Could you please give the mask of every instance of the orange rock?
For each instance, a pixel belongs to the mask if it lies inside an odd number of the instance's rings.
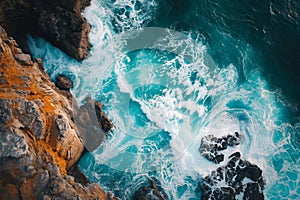
[[[84,149],[84,147],[78,135],[78,131],[76,126],[72,120],[72,102],[64,96],[61,92],[50,80],[50,79],[43,69],[41,63],[34,63],[30,64],[31,60],[24,67],[24,62],[17,58],[14,53],[24,54],[17,46],[16,42],[8,38],[4,30],[0,27],[0,120],[0,127],[1,131],[0,138],[1,143],[0,150],[0,158],[1,162],[0,169],[0,199],[46,199],[54,196],[58,198],[67,199],[71,199],[76,196],[85,199],[105,199],[109,197],[97,184],[83,184],[71,180],[68,175],[68,169],[72,167],[79,159]]]

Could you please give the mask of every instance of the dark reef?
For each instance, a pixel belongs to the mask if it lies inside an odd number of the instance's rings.
[[[233,200],[237,199],[252,200],[263,200],[264,196],[263,192],[265,183],[263,179],[262,170],[258,166],[247,161],[241,159],[241,152],[236,152],[229,156],[229,160],[230,159],[226,165],[219,167],[208,176],[203,179],[201,186],[203,191],[202,200]],[[239,145],[241,141],[240,134],[236,131],[234,135],[230,135],[220,138],[214,137],[213,135],[209,135],[202,138],[201,142],[200,151],[201,155],[208,160],[218,164],[224,161],[224,154],[219,152],[225,150],[229,146],[233,147]]]

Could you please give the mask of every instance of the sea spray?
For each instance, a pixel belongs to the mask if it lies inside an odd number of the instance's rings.
[[[188,51],[196,58],[191,60],[169,51],[161,51],[158,45],[156,49],[138,49],[128,52],[121,52],[125,44],[121,36],[126,31],[138,31],[155,17],[158,2],[150,1],[92,1],[92,5],[85,10],[85,15],[92,26],[90,37],[93,47],[89,58],[79,64],[40,38],[29,37],[29,45],[34,57],[43,57],[45,68],[52,78],[61,73],[71,77],[75,85],[72,91],[79,102],[83,103],[87,96],[91,96],[105,104],[105,110],[116,126],[114,130],[97,150],[85,154],[80,162],[79,167],[92,181],[97,182],[105,189],[113,192],[122,199],[130,199],[135,191],[150,177],[154,178],[165,193],[171,199],[199,199],[201,192],[199,185],[201,179],[219,166],[208,161],[199,154],[199,147],[203,136],[211,134],[221,136],[238,131],[241,135],[241,146],[228,148],[224,153],[226,160],[232,152],[240,151],[243,158],[258,165],[263,171],[266,181],[265,196],[270,199],[283,198],[297,199],[300,194],[299,187],[299,150],[297,140],[299,136],[299,123],[294,117],[292,125],[288,117],[294,106],[288,103],[278,89],[274,88],[267,83],[256,68],[254,61],[257,55],[254,48],[247,44],[240,51],[244,58],[242,67],[224,62],[221,66],[211,67],[213,62],[205,56],[209,47],[203,44],[201,33],[192,30],[183,33],[189,40],[168,40],[168,49],[176,48],[180,42],[193,41],[185,47],[198,47]],[[220,38],[226,42],[231,41],[224,35]]]

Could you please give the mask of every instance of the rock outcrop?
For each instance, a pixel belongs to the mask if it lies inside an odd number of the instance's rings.
[[[90,31],[90,26],[82,15],[83,9],[90,4],[90,0],[12,0],[0,0],[0,23],[6,30],[12,36],[21,44],[22,48],[26,50],[26,36],[28,33],[37,34],[41,36],[59,48],[72,57],[80,61],[87,57],[90,46],[88,39],[88,35]]]
[[[232,135],[225,136],[221,138],[214,137],[213,135],[208,135],[202,138],[199,153],[207,159],[217,164],[218,164],[223,161],[224,161],[224,154],[219,151],[226,150],[228,146],[232,147],[240,144],[240,136],[238,132],[234,132],[236,134]]]
[[[60,75],[56,77],[56,81],[55,84],[59,89],[64,90],[69,90],[73,87],[73,83],[72,82],[67,76],[63,75]]]
[[[156,184],[154,180],[150,179],[149,180],[151,184],[150,186],[147,186],[139,188],[133,195],[133,200],[164,200],[168,199],[159,191],[159,189]]]
[[[94,199],[113,199],[96,184],[87,183],[83,184],[76,182],[76,178],[68,174],[68,170],[78,161],[84,149],[84,145],[78,135],[78,131],[76,126],[72,120],[72,107],[70,99],[63,95],[59,89],[51,82],[46,72],[42,70],[42,63],[38,59],[34,64],[29,55],[25,54],[19,49],[17,44],[12,38],[8,38],[4,31],[0,26],[0,139],[1,143],[0,150],[0,199]]]
[[[224,165],[219,167],[208,176],[202,179],[201,185],[203,190],[202,200],[218,200],[222,199],[231,200],[239,199],[248,200],[264,200],[264,194],[263,192],[265,183],[263,179],[262,170],[258,166],[247,161],[241,159],[241,152],[236,152],[229,156],[228,155],[229,161]],[[200,148],[200,152],[203,157],[210,161],[214,162],[215,164],[219,164],[224,161],[225,155],[220,151],[226,150],[228,146],[233,147],[239,145],[241,141],[241,137],[239,133],[235,131],[234,135],[230,135],[219,138],[212,135],[208,135],[202,138]]]
[[[241,159],[238,151],[231,156],[231,159],[226,166],[220,167],[209,176],[205,177],[202,184],[203,190],[204,192],[202,198],[204,200],[218,200],[222,199],[231,200],[239,199],[248,200],[263,200],[264,196],[263,192],[265,184],[262,175],[262,170],[257,166],[247,161]]]

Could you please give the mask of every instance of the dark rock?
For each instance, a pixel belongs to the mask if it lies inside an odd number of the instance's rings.
[[[90,46],[88,39],[88,35],[90,31],[90,26],[82,15],[82,10],[90,4],[90,0],[65,0],[61,1],[39,0],[0,0],[0,25],[4,26],[8,33],[16,38],[19,44],[20,43],[23,50],[28,53],[29,49],[26,43],[26,36],[28,33],[41,35],[43,37],[54,45],[61,49],[69,55],[80,61],[87,57]],[[27,60],[27,56],[17,55],[18,59],[22,62]]]
[[[222,154],[217,154],[214,159],[213,162],[218,163],[222,162],[224,159],[224,155]]]
[[[51,42],[51,43],[60,48],[64,51],[69,55],[80,61],[88,56],[88,52],[90,48],[90,44],[88,40],[88,35],[90,31],[90,26],[82,15],[81,13],[83,8],[82,5],[87,5],[88,3],[81,3],[84,2],[90,2],[86,0],[55,1],[35,0],[34,8],[37,15],[38,16],[37,23],[39,29],[44,38]]]
[[[55,84],[59,89],[64,90],[68,90],[72,88],[73,87],[73,83],[72,82],[67,76],[63,75],[59,75],[56,77],[56,81]]]
[[[85,104],[81,106],[79,110],[77,111],[73,117],[76,124],[79,129],[79,135],[82,140],[85,147],[88,151],[92,151],[96,149],[103,141],[104,140],[107,133],[113,126],[112,122],[110,121],[102,110],[102,106],[103,105],[98,102],[94,101],[90,98],[87,98],[87,100]]]
[[[237,152],[233,153],[233,154],[228,157],[230,158],[234,158],[232,157],[238,158],[242,157],[241,156],[240,152]]]
[[[251,165],[249,166],[245,168],[244,167],[244,172],[245,176],[253,181],[257,181],[261,178],[262,172],[262,170],[256,166],[255,165]]]
[[[142,187],[135,192],[133,196],[133,200],[166,200],[166,199],[163,194],[159,191],[157,186],[154,180],[150,179],[148,180],[151,182],[151,186]]]
[[[265,198],[263,192],[265,183],[264,182],[261,169],[257,166],[246,161],[240,159],[241,155],[238,151],[230,156],[231,159],[226,166],[219,167],[216,171],[214,171],[208,176],[204,178],[202,184],[203,194],[202,199],[204,200],[213,199],[217,200],[222,199],[237,199],[237,195],[241,195],[245,200],[247,199],[260,200]],[[253,182],[244,181],[246,177]],[[217,185],[222,185],[222,187],[218,187]]]
[[[247,184],[244,194],[243,200],[262,200],[264,199],[264,195],[260,192],[260,188],[258,184],[256,183],[247,183]]]
[[[235,200],[234,195],[234,190],[232,188],[228,187],[220,187],[222,188],[217,188],[217,189],[213,191],[210,197],[211,200]]]
[[[240,136],[238,132],[237,133],[236,131],[234,136],[231,135],[227,136],[227,142],[228,146],[236,146],[240,144]]]
[[[95,108],[96,114],[98,121],[99,124],[103,131],[107,132],[113,128],[113,124],[103,111],[103,105],[100,103],[96,101],[95,104]]]
[[[224,160],[224,155],[218,151],[221,151],[227,149],[228,146],[235,146],[239,144],[240,142],[240,136],[238,132],[234,132],[236,133],[233,135],[223,136],[225,137],[219,138],[212,136],[214,135],[209,135],[202,138],[201,141],[200,150],[200,154],[206,158],[207,159],[217,164],[218,164]]]

